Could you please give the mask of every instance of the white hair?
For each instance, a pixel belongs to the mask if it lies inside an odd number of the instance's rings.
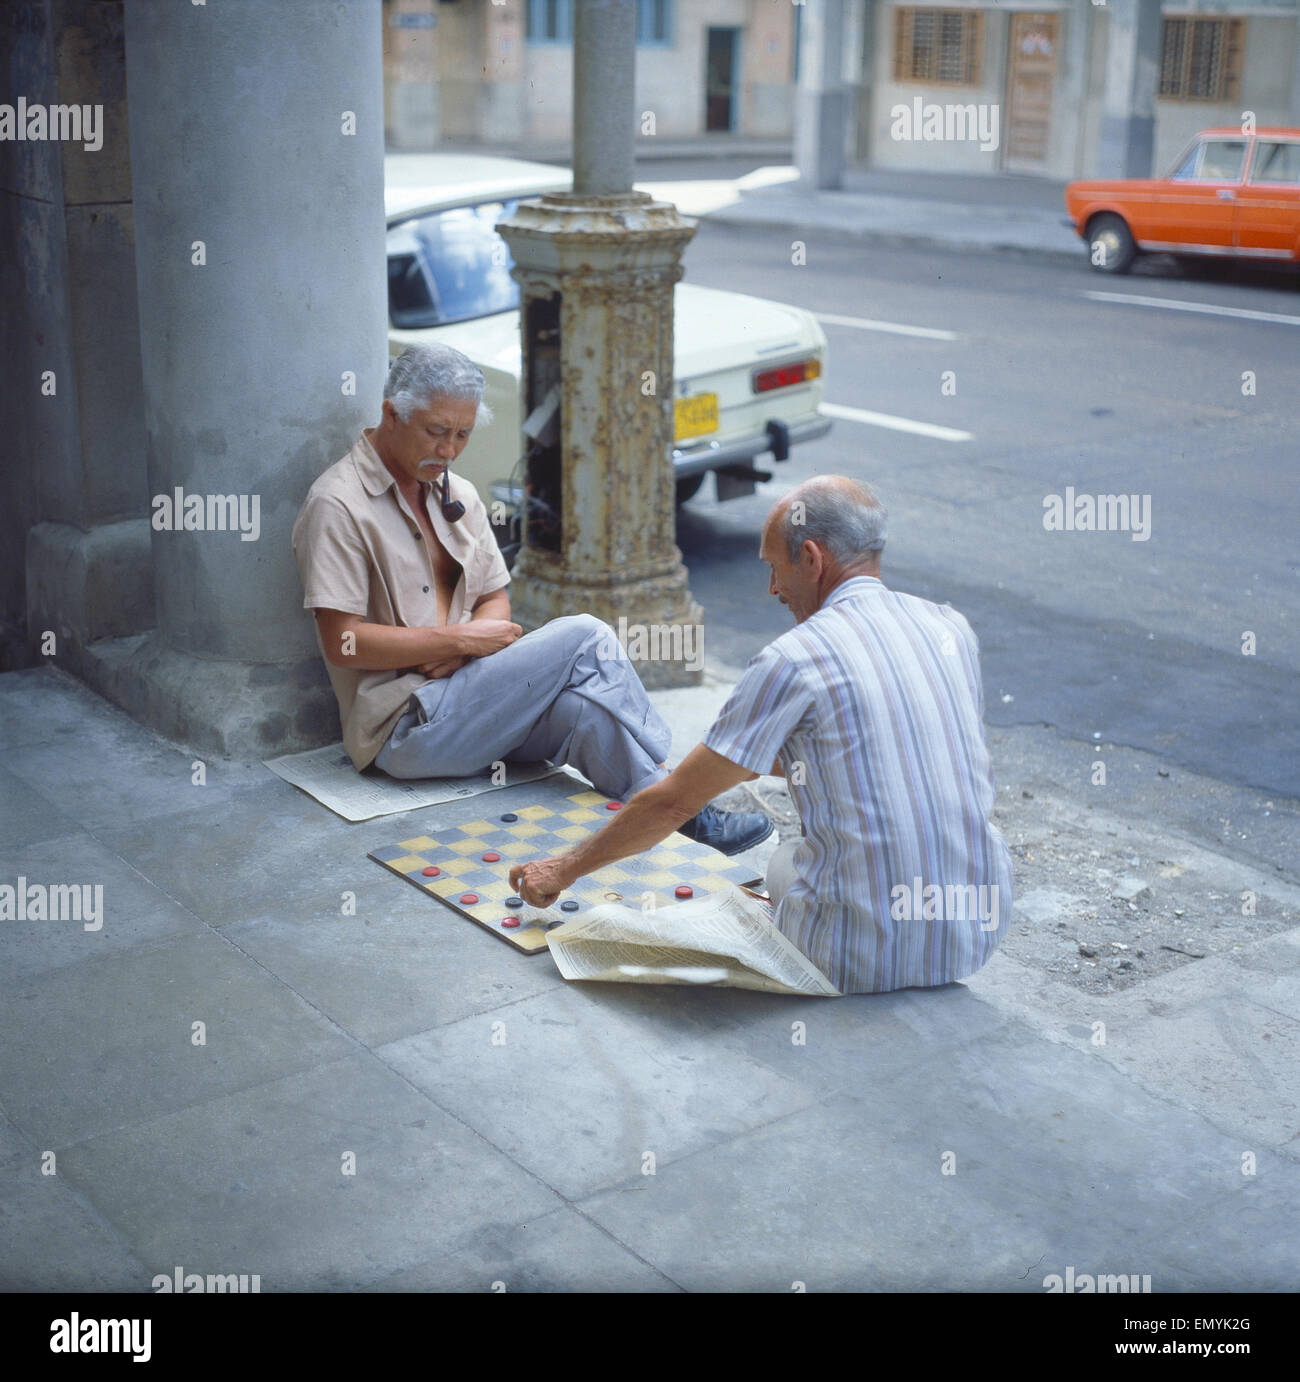
[[[428,408],[438,399],[472,402],[477,405],[476,424],[489,424],[492,419],[491,409],[481,400],[486,382],[484,372],[464,354],[446,345],[411,345],[391,363],[384,391],[384,398],[392,401],[394,409],[402,422],[408,422],[414,410]]]
[[[884,550],[888,512],[869,485],[858,483],[847,488],[813,483],[800,489],[785,510],[780,521],[791,561],[797,561],[805,541],[814,541],[825,547],[832,558],[840,565],[847,565]]]

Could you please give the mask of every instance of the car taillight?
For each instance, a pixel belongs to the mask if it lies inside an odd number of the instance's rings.
[[[756,394],[802,383],[820,377],[820,361],[814,357],[806,360],[754,372],[752,376],[752,389]]]

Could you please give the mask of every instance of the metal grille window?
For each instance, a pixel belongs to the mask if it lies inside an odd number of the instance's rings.
[[[1160,98],[1221,103],[1238,101],[1246,23],[1245,19],[1213,18],[1166,18],[1163,22],[1159,94]]]
[[[980,81],[982,18],[980,11],[921,8],[900,8],[895,11],[893,73],[895,81],[958,86],[976,85]]]

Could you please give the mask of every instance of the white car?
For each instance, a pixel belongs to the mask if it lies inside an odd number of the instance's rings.
[[[441,341],[465,353],[486,372],[485,400],[496,415],[492,426],[477,433],[457,463],[457,471],[473,481],[491,510],[491,498],[506,499],[511,511],[521,500],[521,357],[518,286],[511,276],[511,252],[494,228],[521,200],[571,188],[569,170],[520,160],[449,154],[396,154],[385,158],[390,359],[413,343]],[[758,298],[679,282],[675,287],[674,344],[675,440],[672,452],[679,504],[694,496],[709,471],[716,472],[719,499],[753,492],[755,480],[771,478],[753,464],[765,452],[783,462],[792,446],[826,434],[832,422],[820,414],[826,356],[826,336],[810,312]]]

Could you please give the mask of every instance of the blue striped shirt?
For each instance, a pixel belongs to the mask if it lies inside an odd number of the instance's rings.
[[[983,724],[983,696],[977,640],[965,618],[954,609],[889,589],[875,577],[854,577],[833,590],[820,610],[766,647],[752,661],[703,741],[707,747],[749,771],[765,775],[779,756],[804,832],[795,857],[796,879],[775,910],[776,925],[844,993],[939,985],[966,977],[984,964],[1011,922],[1013,874],[1009,850],[990,817],[995,791]]]

